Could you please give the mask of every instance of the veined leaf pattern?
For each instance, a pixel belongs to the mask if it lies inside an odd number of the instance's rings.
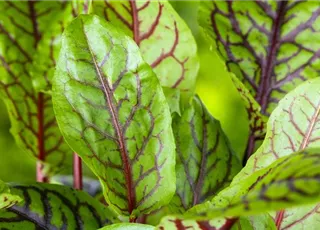
[[[131,223],[117,223],[119,224],[115,224],[104,227],[98,230],[155,230],[155,227],[150,225],[143,224]]]
[[[106,0],[104,1],[94,1],[92,9],[93,13],[103,17],[126,32],[130,36],[133,38],[138,45],[145,60],[153,69],[160,80],[162,86],[194,91],[195,85],[196,77],[199,66],[197,55],[197,46],[190,30],[185,23],[174,10],[168,1],[164,0],[159,0],[153,1],[149,0],[135,1],[136,0],[120,1]]]
[[[0,180],[0,210],[3,209],[8,208],[22,201],[22,199],[18,196],[11,193],[10,189],[4,182]]]
[[[219,122],[212,117],[199,98],[195,96],[190,105],[183,113],[181,117],[177,116],[173,121],[173,127],[176,143],[177,160],[176,161],[177,187],[175,196],[171,202],[171,207],[182,213],[189,209],[195,205],[207,200],[229,184],[233,178],[241,168],[239,160],[233,151],[225,135],[222,130]]]
[[[315,203],[319,200],[320,189],[318,180],[320,173],[320,150],[311,148],[279,159],[266,168],[262,169],[243,179],[237,182],[233,182],[230,186],[222,191],[209,202],[196,206],[190,210],[190,214],[194,212],[201,216],[215,217],[222,216],[235,216],[254,215],[269,211],[273,211],[294,206],[300,206]]]
[[[163,218],[160,223],[157,227],[156,229],[159,230],[186,230],[190,229],[195,230],[224,230],[231,229],[232,226],[236,223],[237,219],[235,219],[217,218],[209,221],[207,220],[195,220],[182,217],[174,216],[170,216]]]
[[[84,192],[75,190],[71,188],[63,186],[50,184],[42,184],[38,183],[31,185],[13,185],[11,188],[12,193],[23,198],[23,202],[22,202],[4,210],[0,210],[0,228],[3,229],[65,229],[90,229],[94,230],[112,222],[111,220],[115,219],[115,215],[98,201],[88,195]]]
[[[99,178],[103,186],[108,204],[112,205],[117,211],[135,218],[140,214],[148,213],[170,202],[175,190],[175,147],[171,124],[171,118],[170,111],[158,80],[149,65],[144,62],[136,45],[133,40],[98,16],[82,16],[74,20],[66,30],[64,34],[61,52],[54,81],[53,97],[56,115],[63,134],[70,145],[83,159]]]
[[[26,1],[22,2],[8,1],[2,1],[0,5],[0,91],[8,109],[12,126],[11,131],[16,141],[21,148],[42,161],[49,162],[54,166],[51,170],[62,167],[66,161],[66,153],[70,151],[68,146],[64,142],[55,120],[50,96],[45,94],[36,92],[32,86],[31,67],[33,60],[33,55],[42,39],[47,36],[45,32],[50,30],[55,24],[61,16],[67,5],[67,2],[46,2]]]
[[[260,105],[262,114],[269,115],[277,105],[280,99],[299,84],[305,80],[317,77],[320,70],[320,43],[318,39],[320,32],[318,25],[320,20],[320,3],[317,1],[295,1],[251,1],[247,2],[237,1],[205,1],[201,3],[200,18],[200,23],[209,36],[215,44],[219,53],[226,62],[228,69],[235,74],[244,84]],[[254,141],[255,137],[251,136],[250,142]],[[252,154],[254,150],[252,148],[248,154]]]

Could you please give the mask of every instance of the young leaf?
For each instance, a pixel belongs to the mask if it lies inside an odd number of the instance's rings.
[[[60,17],[66,6],[66,2],[56,2],[26,1],[22,2],[8,1],[1,1],[0,6],[0,93],[8,109],[12,126],[11,131],[18,145],[29,154],[38,158],[39,160],[51,163],[54,167],[51,169],[60,169],[63,164],[67,162],[66,155],[70,151],[68,146],[64,142],[56,123],[52,107],[50,96],[35,91],[32,86],[32,81],[29,70],[30,66],[33,61],[33,55],[42,39],[46,37],[45,32],[50,30]]]
[[[142,224],[132,223],[118,223],[120,224],[115,224],[104,227],[98,230],[154,230],[155,228],[154,226]]]
[[[176,193],[171,203],[172,208],[179,212],[184,212],[197,204],[201,203],[216,194],[230,183],[232,179],[241,168],[241,164],[231,148],[226,136],[222,130],[219,122],[213,118],[198,97],[194,97],[190,105],[183,113],[181,117],[177,116],[173,123],[173,127],[176,143],[177,160],[176,161],[177,186]]]
[[[9,188],[4,182],[0,180],[0,210],[3,209],[8,208],[22,201],[22,200],[19,196],[15,195],[12,194]]]
[[[315,203],[320,200],[320,187],[318,182],[320,174],[320,149],[308,149],[279,159],[269,166],[254,173],[250,176],[237,182],[233,182],[230,186],[221,192],[211,201],[194,207],[190,212],[195,212],[199,215],[207,215],[208,217],[227,216],[238,216],[259,214],[264,212],[277,210],[290,207]]]
[[[175,147],[171,125],[171,117],[168,105],[157,78],[150,67],[143,61],[138,48],[132,40],[103,19],[96,16],[88,16],[82,15],[72,22],[64,32],[61,52],[54,80],[53,98],[57,119],[63,134],[70,145],[82,158],[100,179],[108,203],[119,212],[134,218],[140,213],[148,213],[161,207],[169,202],[175,192]]]
[[[131,36],[139,47],[143,57],[146,61],[153,69],[160,80],[162,86],[194,91],[196,78],[199,67],[196,43],[190,30],[184,22],[175,11],[167,0],[161,0],[152,1],[148,0],[136,1],[113,1],[106,0],[102,1],[94,1],[92,5],[92,12],[104,18],[123,30],[127,35]]]
[[[99,202],[84,192],[75,190],[71,188],[63,186],[50,184],[42,184],[38,183],[31,185],[14,185],[10,188],[12,193],[23,198],[23,202],[20,203],[6,209],[0,211],[0,229],[73,229],[90,229],[94,230],[110,223],[115,217],[113,213]]]
[[[251,1],[247,2],[239,1],[202,1],[199,14],[199,22],[214,44],[221,56],[226,62],[228,69],[235,74],[244,84],[260,105],[262,114],[269,115],[276,106],[279,101],[285,94],[293,89],[300,83],[305,80],[317,77],[320,69],[319,62],[320,53],[319,30],[316,25],[319,23],[320,7],[320,2],[316,1]],[[254,140],[254,136],[251,136],[249,142]]]
[[[158,225],[156,229],[159,230],[168,230],[166,229],[175,230],[185,230],[189,229],[196,230],[204,230],[208,229],[219,230],[225,230],[230,229],[234,225],[237,220],[238,219],[233,219],[217,218],[209,221],[207,220],[196,220],[184,218],[184,217],[169,216],[162,219],[160,224]]]

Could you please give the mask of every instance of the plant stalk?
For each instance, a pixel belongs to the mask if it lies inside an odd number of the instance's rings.
[[[79,157],[77,153],[73,153],[73,185],[75,189],[82,190],[83,186],[83,182],[82,167],[82,161],[80,157]]]

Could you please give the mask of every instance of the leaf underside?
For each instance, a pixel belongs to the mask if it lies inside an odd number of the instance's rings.
[[[20,203],[6,209],[0,211],[0,229],[57,229],[90,229],[94,230],[112,222],[109,221],[115,218],[111,212],[98,201],[81,191],[77,191],[64,186],[49,184],[39,184],[27,185],[11,185],[11,191],[14,195],[18,195],[23,198],[23,202]]]
[[[226,136],[222,130],[219,122],[213,118],[198,97],[194,97],[191,104],[183,113],[181,117],[177,116],[173,123],[173,129],[176,142],[177,160],[176,164],[177,184],[176,194],[171,203],[172,208],[183,213],[195,205],[203,202],[216,194],[230,183],[232,179],[241,168],[241,164],[231,148]]]
[[[183,20],[179,16],[172,7],[168,1],[165,0],[157,1],[144,0],[140,1],[105,1],[94,1],[92,7],[92,12],[104,18],[123,30],[126,34],[133,38],[140,49],[143,57],[146,61],[153,69],[160,80],[161,85],[166,87],[177,88],[184,90],[194,90],[195,86],[196,77],[199,67],[197,55],[197,48],[195,40],[192,35],[191,31]]]
[[[175,159],[173,134],[171,128],[170,112],[158,80],[151,69],[143,60],[136,45],[132,40],[103,19],[96,16],[82,16],[75,19],[64,32],[61,52],[54,81],[53,97],[56,115],[63,134],[70,146],[76,151],[99,178],[104,188],[104,193],[108,203],[120,213],[136,216],[140,213],[146,213],[159,208],[170,201],[175,189],[175,176],[174,169]]]

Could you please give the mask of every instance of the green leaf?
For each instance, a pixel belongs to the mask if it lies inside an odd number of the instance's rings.
[[[170,108],[170,110],[172,114],[176,113],[179,115],[181,115],[181,111],[180,98],[181,91],[178,89],[174,89],[166,87],[164,87],[162,88],[165,96],[167,100],[167,102]]]
[[[212,117],[201,101],[199,97],[195,96],[189,106],[183,113],[181,117],[177,116],[173,123],[173,127],[176,143],[177,158],[176,163],[177,185],[176,194],[172,200],[171,205],[174,210],[182,213],[194,206],[207,200],[217,193],[222,189],[228,185],[241,168],[239,160],[231,148],[230,144],[222,130],[219,122]]]
[[[69,144],[83,159],[99,178],[103,186],[107,202],[114,208],[125,215],[130,215],[133,219],[139,215],[155,210],[168,203],[174,194],[175,188],[175,147],[171,124],[171,117],[168,105],[157,78],[150,67],[143,61],[138,48],[132,40],[103,19],[96,16],[88,16],[82,15],[72,22],[64,32],[61,52],[54,79],[53,98],[57,119],[63,134]]]
[[[146,61],[153,69],[160,80],[162,86],[193,91],[195,87],[196,79],[199,67],[196,42],[186,24],[175,11],[167,0],[161,0],[152,1],[148,0],[136,1],[111,1],[106,0],[102,1],[94,1],[92,5],[92,12],[103,17],[122,30],[128,35],[132,37],[138,45],[141,51],[143,57]]]
[[[0,180],[0,210],[3,209],[8,208],[22,201],[22,200],[19,196],[11,194],[11,192],[9,188],[4,182]]]
[[[268,214],[262,214],[258,215],[245,217],[240,217],[238,221],[235,223],[231,229],[232,230],[243,230],[241,229],[248,230],[275,230],[277,229],[275,225],[274,221],[270,215]]]
[[[230,216],[239,216],[259,214],[265,212],[278,210],[295,206],[300,206],[314,203],[320,200],[319,194],[320,194],[319,178],[320,174],[320,149],[308,149],[279,159],[269,166],[254,173],[248,177],[237,182],[233,182],[230,186],[221,192],[211,201],[194,207],[189,213],[195,212],[201,216],[206,215],[207,217]]]
[[[319,61],[320,53],[320,41],[318,38],[320,34],[320,30],[317,25],[320,23],[320,2],[316,1],[296,1],[292,0],[288,1],[214,1],[201,1],[199,16],[199,23],[227,65],[228,69],[238,77],[248,89],[261,107],[262,114],[269,115],[277,105],[280,99],[302,82],[308,79],[318,77],[318,73],[320,69]],[[252,135],[248,141],[255,141]],[[249,155],[254,152],[248,152]]]
[[[115,224],[104,227],[98,230],[154,230],[155,228],[154,226],[142,224],[130,223],[118,223],[120,224]]]
[[[12,126],[11,131],[18,145],[29,154],[43,161],[50,163],[54,166],[47,173],[60,169],[67,161],[67,153],[72,152],[64,142],[55,120],[50,96],[42,93],[38,93],[32,86],[32,78],[30,73],[32,69],[33,56],[42,40],[48,37],[45,32],[49,33],[61,16],[67,5],[67,2],[58,2],[26,1],[22,2],[10,1],[1,1],[0,7],[0,93],[8,109]]]
[[[209,221],[207,220],[198,220],[190,219],[182,217],[174,216],[168,216],[164,218],[163,218],[160,223],[157,227],[158,230],[185,230],[183,229],[202,230],[207,229],[222,230],[231,229],[231,228],[235,223],[238,219],[233,219],[217,218]]]
[[[5,210],[0,210],[0,229],[56,229],[92,229],[94,230],[110,223],[112,219],[115,219],[114,214],[107,208],[84,192],[75,190],[74,189],[58,185],[37,183],[32,185],[14,185],[10,188],[13,194],[21,196],[24,201]]]

